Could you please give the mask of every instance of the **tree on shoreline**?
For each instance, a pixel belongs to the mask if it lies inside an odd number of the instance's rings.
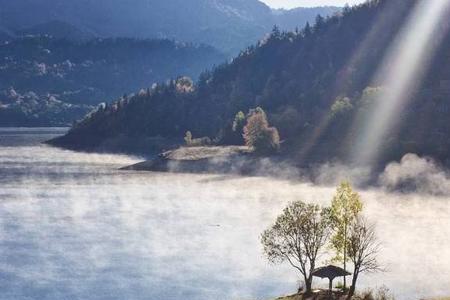
[[[351,225],[349,229],[348,247],[348,256],[354,265],[353,272],[352,284],[349,291],[348,298],[349,300],[354,295],[359,274],[366,272],[374,272],[381,271],[381,267],[377,260],[377,256],[380,249],[380,245],[375,234],[375,226],[367,222],[365,218],[359,216]]]
[[[312,288],[312,272],[316,266],[316,261],[323,248],[328,240],[330,232],[330,226],[326,210],[317,205],[297,201],[289,204],[277,219],[274,225],[262,234],[261,239],[264,248],[264,252],[270,262],[275,263],[287,262],[294,268],[299,271],[303,278],[305,285],[306,293],[310,293]]]
[[[243,130],[244,134],[243,135],[245,142],[247,146],[254,149],[255,153],[260,154],[271,154],[278,151],[280,147],[280,139],[278,131],[275,127],[270,127],[267,118],[266,113],[259,106],[255,109],[250,111],[247,118],[247,122]]]
[[[334,258],[344,262],[344,269],[347,265],[349,261],[353,268],[352,286],[347,290],[344,285],[344,291],[348,291],[346,299],[351,299],[355,293],[357,281],[361,273],[382,271],[377,259],[380,247],[375,231],[375,226],[367,221],[361,214],[363,206],[358,193],[354,191],[349,182],[344,182],[339,185],[330,207],[325,207],[312,204],[307,204],[301,201],[290,203],[277,218],[275,224],[265,231],[261,237],[261,242],[264,248],[264,253],[270,262],[275,263],[287,262],[301,274],[305,284],[306,294],[311,293],[313,274],[318,258],[328,243],[334,251]]]
[[[342,182],[337,189],[332,201],[330,211],[330,218],[334,231],[331,241],[332,246],[336,251],[336,255],[335,259],[343,262],[343,268],[346,270],[348,258],[347,248],[349,241],[349,232],[351,224],[357,219],[359,214],[362,210],[363,206],[358,193],[354,192],[349,182]],[[344,289],[346,289],[346,278],[344,275]]]
[[[242,111],[238,111],[240,112],[236,113],[232,126],[232,131],[241,133],[242,132],[245,125],[245,115]]]

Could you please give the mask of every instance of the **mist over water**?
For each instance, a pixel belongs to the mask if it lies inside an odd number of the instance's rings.
[[[334,186],[318,186],[293,180],[280,180],[258,177],[240,177],[213,175],[172,174],[117,171],[119,167],[140,161],[137,157],[78,153],[52,148],[38,143],[60,132],[47,129],[33,132],[1,129],[0,137],[0,299],[184,299],[188,300],[219,299],[270,299],[276,296],[295,292],[298,284],[297,273],[287,265],[270,266],[263,257],[259,239],[261,232],[270,225],[288,202],[299,199],[328,205],[334,192]],[[361,288],[385,285],[400,299],[419,299],[424,296],[450,295],[450,258],[450,202],[447,196],[422,193],[397,194],[381,188],[361,191],[367,217],[376,223],[377,231],[383,246],[380,259],[388,272],[361,277]],[[386,178],[390,183],[398,179],[391,173],[401,169],[403,163],[391,167]],[[326,281],[315,280],[315,285],[328,286]]]

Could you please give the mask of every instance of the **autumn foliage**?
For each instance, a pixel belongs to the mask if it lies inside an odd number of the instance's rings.
[[[278,131],[275,127],[270,127],[265,112],[261,108],[257,108],[250,112],[247,119],[247,123],[243,130],[243,134],[245,142],[247,146],[253,148],[254,152],[258,154],[271,154],[277,152],[280,148],[280,139]]]

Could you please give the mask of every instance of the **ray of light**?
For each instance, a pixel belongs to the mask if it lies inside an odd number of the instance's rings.
[[[382,155],[382,144],[390,132],[394,132],[398,124],[398,116],[405,107],[429,66],[430,61],[438,47],[445,33],[441,25],[447,23],[450,13],[450,1],[436,0],[417,1],[409,18],[399,33],[394,43],[388,52],[374,79],[374,84],[385,86],[384,92],[375,100],[375,109],[369,118],[354,149],[354,155],[358,164],[370,166]]]
[[[403,3],[396,1],[391,1],[386,3],[377,16],[372,22],[370,29],[364,38],[353,52],[348,61],[339,71],[335,82],[330,92],[331,100],[341,95],[347,95],[348,92],[352,90],[352,81],[353,71],[364,67],[364,59],[366,58],[366,54],[373,49],[380,40],[380,36],[389,29],[388,28],[394,24],[396,19],[401,16]],[[331,116],[326,114],[315,128],[313,132],[302,144],[297,156],[298,161],[302,162],[310,153],[314,146],[315,146],[329,126],[331,121]],[[371,5],[369,3],[365,5]]]
[[[382,7],[377,15],[372,22],[369,30],[353,52],[349,60],[339,71],[334,85],[332,89],[332,93],[335,97],[345,95],[349,96],[348,93],[352,91],[353,85],[352,79],[354,70],[365,68],[366,70],[368,68],[365,63],[365,59],[367,59],[367,53],[371,52],[377,45],[382,40],[386,39],[385,33],[388,32],[390,27],[395,26],[396,20],[400,18],[405,8],[405,3],[397,1],[389,1],[382,4],[368,2],[366,5],[382,5]]]

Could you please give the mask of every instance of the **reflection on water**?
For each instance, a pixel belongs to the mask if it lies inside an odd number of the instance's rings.
[[[262,256],[258,236],[273,220],[288,201],[299,199],[327,204],[333,193],[333,187],[313,187],[309,184],[258,178],[242,178],[219,176],[148,173],[135,173],[116,171],[118,167],[136,162],[137,158],[113,155],[83,154],[51,148],[37,143],[55,133],[48,130],[44,132],[9,132],[0,131],[0,299],[196,299],[265,299],[295,291],[297,284],[296,273],[287,266],[270,266]],[[423,295],[439,295],[450,294],[448,283],[450,276],[450,206],[448,199],[417,196],[400,196],[374,191],[363,192],[369,218],[376,221],[383,244],[382,260],[390,272],[362,277],[361,284],[368,286],[387,285],[401,299],[418,299]],[[315,281],[326,286],[327,282]]]

